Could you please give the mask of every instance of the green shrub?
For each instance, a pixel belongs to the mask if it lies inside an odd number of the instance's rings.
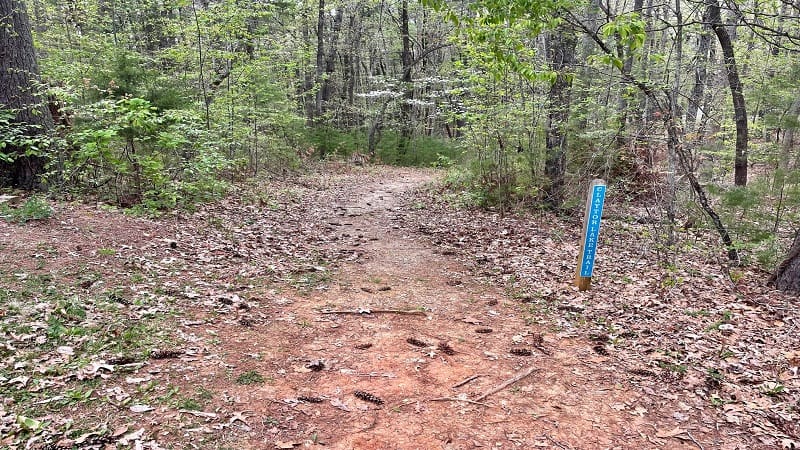
[[[161,112],[143,98],[127,98],[119,100],[103,100],[87,106],[82,114],[80,125],[68,136],[76,150],[71,153],[64,166],[64,174],[69,185],[99,195],[101,199],[127,207],[133,206],[152,212],[183,206],[188,208],[195,203],[212,200],[224,194],[229,186],[220,176],[233,165],[209,138],[199,118],[186,111],[176,110]]]
[[[399,151],[400,136],[398,132],[390,130],[384,130],[381,134],[381,138],[377,144],[375,152],[378,159],[383,163],[404,166],[430,167],[435,166],[449,166],[461,160],[463,151],[457,143],[439,138],[427,136],[417,136],[412,139],[403,154]],[[366,153],[368,149],[367,135],[365,130],[339,130],[333,127],[319,126],[308,130],[307,139],[315,150],[315,156],[322,158],[344,158],[356,153]]]
[[[35,220],[42,220],[50,218],[53,214],[53,210],[47,200],[38,196],[34,196],[29,198],[15,209],[6,204],[0,204],[0,217],[7,221],[17,223],[24,223]]]

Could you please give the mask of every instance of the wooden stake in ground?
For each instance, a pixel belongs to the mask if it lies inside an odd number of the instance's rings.
[[[600,226],[606,190],[606,185],[604,181],[600,179],[595,179],[591,183],[587,198],[582,237],[578,259],[575,282],[581,292],[589,289],[594,266],[594,262],[598,243]]]

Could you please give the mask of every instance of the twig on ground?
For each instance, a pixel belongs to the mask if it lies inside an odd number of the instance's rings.
[[[549,434],[545,434],[544,436],[555,445],[560,448],[563,449],[567,450],[573,448],[560,442],[551,437]]]
[[[533,373],[538,368],[531,366],[515,375],[515,376],[508,380],[491,389],[474,400],[480,401],[493,394],[500,391],[513,384],[519,381]]]
[[[457,383],[450,388],[454,389],[460,387],[476,379],[481,376],[483,376],[480,374],[475,374]]]
[[[393,314],[414,315],[427,315],[425,311],[413,310],[412,311],[404,310],[386,309],[382,310],[358,309],[356,310],[325,310],[321,311],[321,314],[350,314],[357,315],[370,314],[389,313]]]
[[[701,444],[693,437],[691,433],[687,430],[685,433],[694,444],[697,445],[700,450],[705,450],[702,444]]]
[[[446,401],[463,402],[489,407],[491,406],[487,404],[477,401],[470,400],[465,398],[453,397],[440,397],[436,398],[429,399],[429,401]]]
[[[545,355],[550,356],[553,354],[549,350],[542,345],[535,345],[533,346]]]

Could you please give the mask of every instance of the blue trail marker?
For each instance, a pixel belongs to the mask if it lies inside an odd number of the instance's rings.
[[[583,231],[583,239],[581,244],[575,283],[581,291],[589,289],[590,284],[593,271],[596,252],[599,241],[599,234],[606,189],[606,185],[604,181],[600,179],[595,179],[591,183],[587,200]]]

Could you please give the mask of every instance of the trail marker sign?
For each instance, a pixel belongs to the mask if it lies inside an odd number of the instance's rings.
[[[589,289],[591,281],[599,238],[600,225],[604,203],[606,190],[606,185],[604,181],[600,179],[596,179],[591,182],[587,200],[584,220],[582,240],[580,245],[580,249],[575,283],[581,292]]]

